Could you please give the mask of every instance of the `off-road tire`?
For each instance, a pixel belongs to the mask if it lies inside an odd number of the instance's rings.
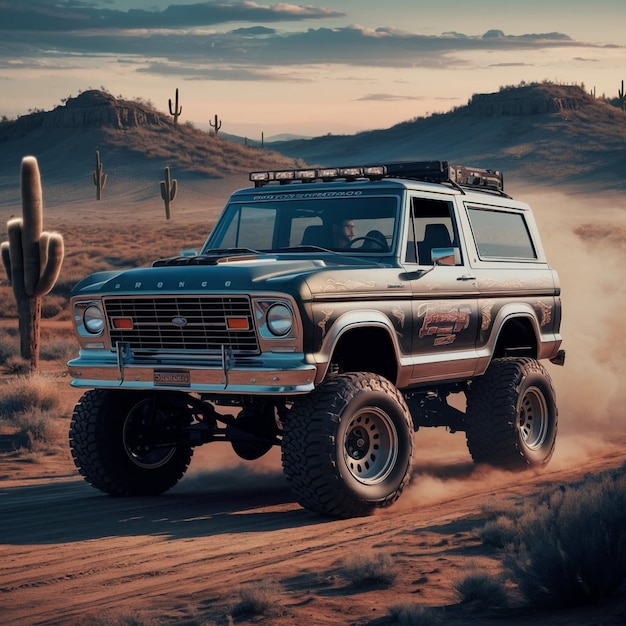
[[[466,438],[469,451],[475,462],[488,464],[509,470],[515,470],[545,466],[552,457],[555,447],[558,423],[558,413],[555,393],[549,374],[537,360],[529,358],[501,358],[493,361],[483,376],[473,381],[467,395],[466,426]]]
[[[74,409],[70,427],[70,449],[76,467],[88,483],[106,493],[118,496],[147,496],[158,495],[175,485],[185,472],[191,460],[193,449],[187,445],[174,445],[156,448],[143,454],[136,451],[136,445],[143,435],[142,427],[147,417],[151,400],[149,394],[119,390],[90,390],[83,395]]]
[[[282,465],[295,497],[302,506],[315,512],[335,517],[347,518],[369,514],[375,509],[388,506],[395,502],[409,481],[412,467],[413,443],[413,427],[408,408],[402,395],[387,379],[373,373],[351,373],[331,377],[308,395],[297,400],[285,420],[282,447]]]

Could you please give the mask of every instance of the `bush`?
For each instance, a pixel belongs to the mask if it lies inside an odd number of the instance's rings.
[[[359,588],[381,587],[386,588],[392,586],[398,576],[399,568],[391,556],[385,553],[377,553],[373,555],[356,555],[346,560],[341,570],[342,576],[350,581],[353,586]]]
[[[20,341],[18,336],[7,329],[0,329],[0,363],[4,364],[12,357],[19,356],[20,352]]]
[[[525,599],[535,607],[555,608],[595,603],[613,595],[626,579],[626,467],[595,477],[589,477],[582,483],[568,487],[561,487],[548,494],[539,504],[519,517],[515,522],[520,541],[508,548],[505,564]]]
[[[499,515],[496,519],[486,523],[483,528],[478,531],[478,536],[483,544],[499,548],[504,548],[510,544],[519,543],[519,537],[515,520],[505,515]]]
[[[438,626],[445,623],[443,610],[439,608],[429,607],[424,607],[414,604],[400,604],[389,607],[389,613],[392,619],[392,623],[402,626]]]
[[[482,607],[492,609],[498,609],[505,608],[508,604],[508,597],[500,577],[478,572],[471,572],[455,584],[455,589],[462,602],[475,602]]]
[[[284,611],[280,604],[280,596],[283,591],[282,585],[276,581],[270,580],[263,580],[246,586],[241,588],[239,592],[241,601],[233,607],[232,614],[236,616],[245,615],[252,615],[275,616],[283,615]]]
[[[9,374],[20,375],[27,375],[30,371],[30,362],[24,359],[20,356],[16,354],[9,357],[4,361],[4,367],[5,371]]]
[[[45,411],[54,412],[61,404],[61,393],[57,384],[54,380],[38,375],[19,376],[9,384],[0,386],[0,417],[12,419],[33,409],[40,409]]]
[[[57,431],[55,427],[54,416],[47,411],[37,408],[31,408],[15,416],[12,423],[17,427],[18,431],[14,435],[17,447],[26,449],[32,452],[43,452],[51,449],[58,441]]]
[[[78,355],[78,345],[75,341],[64,339],[56,339],[53,340],[42,342],[40,353],[41,359],[51,361],[61,361],[65,362]]]

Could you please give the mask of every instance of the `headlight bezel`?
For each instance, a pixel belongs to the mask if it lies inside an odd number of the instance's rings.
[[[295,318],[293,311],[289,305],[285,302],[275,302],[266,310],[265,318],[267,327],[273,336],[280,338],[288,336],[294,328]]]
[[[87,337],[99,337],[104,334],[106,327],[106,323],[104,311],[100,302],[89,301],[76,303],[74,309],[74,317],[77,328],[80,334]]]

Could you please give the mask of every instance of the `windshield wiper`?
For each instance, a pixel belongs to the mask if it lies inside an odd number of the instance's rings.
[[[290,252],[313,251],[321,251],[330,253],[337,254],[337,251],[333,250],[320,246],[308,244],[279,248],[274,252]]]
[[[236,257],[248,255],[260,256],[269,254],[267,252],[254,250],[249,248],[223,248],[221,249],[210,249],[198,255],[189,256],[185,255],[158,260],[151,264],[155,267],[173,265],[215,265],[225,258],[234,256]]]
[[[200,256],[232,255],[235,254],[267,254],[267,252],[253,249],[245,247],[236,247],[234,248],[227,248],[209,249],[202,252]]]

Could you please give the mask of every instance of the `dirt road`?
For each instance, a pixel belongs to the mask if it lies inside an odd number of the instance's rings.
[[[0,551],[0,622],[4,624],[121,624],[124,616],[139,614],[143,624],[226,624],[246,585],[276,580],[276,612],[265,624],[369,624],[385,616],[391,606],[407,602],[439,607],[459,602],[452,585],[473,567],[493,572],[501,567],[496,553],[483,547],[474,533],[486,516],[485,507],[513,504],[553,484],[563,484],[587,473],[621,465],[626,459],[626,444],[599,444],[585,451],[566,441],[545,473],[506,474],[472,466],[462,440],[441,431],[417,435],[419,457],[411,486],[395,506],[372,517],[353,520],[327,520],[296,506],[281,473],[277,454],[249,466],[238,466],[234,455],[208,447],[198,450],[188,475],[169,493],[157,498],[112,498],[99,493],[77,477],[66,456],[26,465],[7,453],[0,455]],[[391,588],[356,591],[341,574],[341,566],[351,555],[389,552],[401,566],[401,574]],[[507,624],[546,623],[531,616],[506,619]],[[550,623],[597,623],[562,614],[563,622],[556,618]],[[457,613],[449,612],[450,623],[465,623]]]

